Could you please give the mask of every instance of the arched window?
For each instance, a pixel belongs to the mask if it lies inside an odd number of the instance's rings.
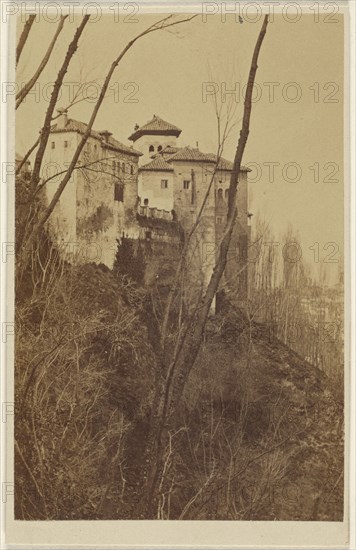
[[[155,151],[153,150],[155,150],[153,145],[150,145],[149,148],[149,152],[151,153]]]
[[[144,200],[144,205],[147,206],[149,202],[149,200],[150,199],[146,198]]]
[[[162,151],[162,147],[160,144],[157,149],[158,152]]]
[[[218,190],[218,196],[217,194],[218,199],[222,199],[223,197],[223,190],[224,189],[220,188]]]

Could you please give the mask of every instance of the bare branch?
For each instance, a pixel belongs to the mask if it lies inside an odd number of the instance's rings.
[[[32,77],[21,89],[16,96],[16,110],[24,100],[36,82],[46,66],[49,60],[57,39],[63,28],[65,19],[69,16],[67,15],[61,17],[56,32],[38,68]]]
[[[82,150],[91,133],[92,128],[105,96],[113,74],[115,70],[125,55],[139,39],[153,32],[160,30],[190,21],[198,16],[196,15],[177,19],[172,21],[174,15],[169,15],[155,23],[130,40],[112,64],[107,74],[98,99],[93,111],[85,132],[81,140],[78,145],[66,174],[57,189],[50,203],[40,218],[37,224],[33,229],[28,239],[28,245],[31,247],[38,234],[52,213],[76,166]],[[37,153],[33,174],[32,185],[37,186],[39,179],[39,172],[43,156],[47,143],[50,130],[50,123],[57,98],[64,74],[61,75],[63,66],[55,84],[51,99],[50,106],[46,114],[46,120],[42,131],[43,137],[41,140],[39,149]],[[66,57],[70,56],[67,65],[76,48],[71,52],[73,48],[71,44]],[[89,16],[86,16],[86,21],[81,24],[81,31],[86,23]],[[76,45],[81,33],[80,31],[76,41]]]
[[[31,182],[31,187],[34,189],[37,185],[39,181],[39,176],[43,158],[47,144],[50,131],[50,127],[53,114],[57,101],[64,77],[68,69],[70,62],[78,47],[79,39],[89,19],[90,15],[86,15],[77,29],[73,39],[68,48],[64,61],[58,74],[52,92],[49,106],[46,112],[45,120],[41,132],[39,147],[36,155]]]
[[[27,161],[33,151],[35,150],[39,143],[40,139],[39,137],[36,141],[27,152],[21,161],[16,169],[16,174],[17,176],[20,172],[22,168]]]
[[[34,23],[36,17],[35,13],[34,15],[30,15],[25,24],[18,43],[16,50],[16,64],[18,64],[23,49],[26,42],[33,23]]]

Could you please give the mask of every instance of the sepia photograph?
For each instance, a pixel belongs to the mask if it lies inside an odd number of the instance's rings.
[[[15,520],[26,522],[76,520],[179,520],[241,522],[344,522],[348,516],[345,459],[345,387],[350,363],[346,360],[345,303],[345,200],[349,186],[345,132],[345,40],[349,18],[337,3],[257,2],[204,2],[195,9],[173,8],[143,10],[140,3],[113,3],[104,9],[94,2],[76,9],[53,2],[31,11],[17,6],[14,46],[15,81],[6,83],[4,94],[15,110],[14,162],[5,175],[14,180],[14,245],[6,244],[5,253],[14,263],[14,482],[12,503]]]

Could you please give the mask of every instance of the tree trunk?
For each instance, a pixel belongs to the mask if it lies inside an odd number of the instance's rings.
[[[55,108],[65,75],[68,69],[70,62],[78,47],[79,39],[91,15],[86,15],[77,29],[73,39],[68,49],[63,63],[55,81],[48,109],[47,108],[44,124],[41,131],[40,141],[38,150],[35,159],[31,182],[31,186],[32,190],[35,190],[40,179],[40,171],[49,136],[50,132],[53,113]]]
[[[154,512],[157,486],[159,478],[162,472],[162,465],[164,452],[167,441],[167,428],[178,411],[180,399],[183,393],[189,374],[195,363],[200,349],[206,323],[212,303],[219,286],[220,281],[225,269],[230,242],[237,215],[236,196],[239,175],[242,159],[249,133],[249,127],[252,104],[252,96],[259,54],[268,24],[268,16],[266,15],[256,43],[250,68],[244,105],[243,121],[230,180],[227,219],[222,240],[219,247],[217,260],[204,297],[192,320],[190,330],[185,333],[185,339],[174,362],[170,366],[168,376],[161,402],[165,401],[159,423],[155,448],[157,453],[152,457],[152,466],[148,492],[147,513],[149,517],[154,517]]]
[[[18,64],[22,52],[30,31],[33,23],[34,23],[36,17],[35,13],[34,15],[30,15],[25,24],[18,43],[16,51],[16,65]]]
[[[38,68],[30,80],[26,84],[18,93],[16,97],[16,110],[24,100],[36,82],[46,66],[49,60],[57,39],[63,28],[64,22],[68,16],[66,15],[61,17],[56,32],[48,48],[45,55],[40,64]]]
[[[112,75],[124,56],[139,39],[153,32],[166,29],[193,20],[196,15],[186,17],[178,20],[174,20],[171,14],[156,22],[128,42],[119,55],[112,64],[107,74],[98,99],[95,105],[89,122],[80,142],[79,143],[66,173],[59,185],[50,203],[43,213],[30,233],[20,255],[19,264],[24,267],[38,236],[52,213],[74,170],[87,140],[91,133],[92,128],[107,91]],[[77,30],[75,37],[68,50],[65,60],[55,83],[51,98],[50,105],[46,113],[45,123],[42,129],[39,148],[37,152],[31,181],[32,189],[35,190],[38,184],[40,177],[40,169],[50,132],[50,126],[54,109],[56,104],[59,92],[70,60],[77,48],[77,43],[85,25],[90,16],[85,16],[81,25]]]

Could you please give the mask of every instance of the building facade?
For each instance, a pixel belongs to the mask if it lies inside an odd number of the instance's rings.
[[[178,139],[181,133],[180,128],[156,116],[140,128],[137,124],[129,138],[133,145],[128,146],[116,140],[109,131],[91,131],[78,163],[50,219],[50,229],[58,244],[64,248],[64,257],[70,261],[83,263],[91,261],[113,267],[118,241],[122,237],[177,245],[187,238],[199,218],[198,226],[190,238],[188,283],[199,293],[205,288],[213,269],[227,214],[227,196],[233,164],[222,157],[217,164],[216,155],[202,152],[197,148],[179,146]],[[43,167],[42,179],[51,178],[46,185],[46,201],[51,200],[87,127],[84,123],[68,118],[66,110],[60,110],[57,122],[52,128]],[[231,242],[228,262],[220,289],[229,292],[237,289],[242,294],[247,294],[247,251],[249,236],[247,175],[248,169],[241,168],[237,196],[238,217]]]
[[[129,138],[142,154],[141,160],[149,161],[140,165],[138,186],[140,205],[167,213],[171,211],[188,235],[199,216],[200,222],[192,237],[191,250],[192,281],[196,279],[195,274],[200,272],[199,282],[206,286],[213,268],[222,236],[227,213],[228,191],[233,163],[223,158],[218,161],[216,155],[202,152],[198,148],[186,147],[179,147],[178,140],[181,130],[172,124],[163,120],[156,115],[142,127],[136,126],[134,132]],[[237,207],[238,215],[231,241],[227,265],[221,287],[227,293],[239,289],[240,295],[247,296],[247,259],[249,236],[249,225],[247,175],[249,169],[242,167],[239,176],[239,183],[237,191]]]
[[[138,160],[142,153],[117,141],[109,131],[96,132],[92,130],[70,179],[50,219],[50,230],[63,250],[64,256],[71,261],[83,262],[92,261],[105,264],[111,268],[115,259],[117,240],[123,232],[137,237],[136,213],[137,209],[137,196]],[[80,141],[87,127],[84,123],[68,118],[66,111],[61,110],[56,124],[52,127],[49,142],[43,164],[42,179],[52,178],[46,185],[46,201],[51,200],[65,171],[68,167]]]

